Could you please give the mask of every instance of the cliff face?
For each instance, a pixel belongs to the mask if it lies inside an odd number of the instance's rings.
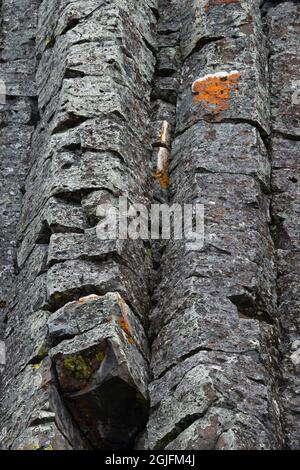
[[[1,159],[0,164],[1,269],[0,274],[1,349],[1,449],[274,449],[300,449],[299,409],[300,325],[299,181],[300,101],[299,53],[300,9],[299,1],[227,0],[1,0],[0,78],[6,87],[5,103],[0,104]],[[127,196],[129,204],[204,204],[205,213],[205,245],[200,251],[186,245],[185,240],[100,240],[96,229],[102,217],[96,208],[103,203],[117,208],[120,196]]]

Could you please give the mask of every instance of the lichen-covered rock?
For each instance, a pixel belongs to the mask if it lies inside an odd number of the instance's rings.
[[[5,309],[9,302],[11,289],[14,283],[16,273],[15,264],[16,240],[15,234],[17,222],[20,215],[22,192],[30,158],[30,143],[36,117],[36,108],[35,104],[36,90],[34,74],[35,68],[35,49],[32,39],[35,33],[37,16],[36,11],[38,1],[21,0],[17,5],[11,0],[6,0],[1,3],[1,39],[0,62],[0,142],[1,146],[0,169],[0,223],[1,227],[0,242],[1,247],[0,254],[0,338],[2,334]]]
[[[147,363],[140,351],[147,352],[147,342],[141,327],[119,294],[109,294],[104,297],[83,298],[76,304],[69,304],[49,320],[50,337],[57,340],[74,335],[74,339],[60,341],[50,352],[55,365],[61,390],[77,422],[92,443],[99,448],[127,448],[145,424],[147,416],[148,382],[148,370]],[[76,316],[84,316],[84,321],[76,320]]]
[[[299,126],[300,101],[299,80],[299,71],[300,61],[298,55],[290,53],[284,53],[284,55],[280,54],[273,56],[270,63],[270,70],[272,78],[271,84],[272,98],[272,126],[275,131],[291,136],[300,137]]]
[[[252,352],[254,356],[263,354],[265,345],[260,344],[262,340],[259,322],[246,317],[239,316],[236,306],[229,300],[223,300],[215,295],[203,295],[190,303],[187,307],[182,307],[177,310],[172,319],[161,329],[152,346],[152,365],[155,377],[159,377],[164,372],[196,351],[203,350],[218,350],[230,354],[234,352],[240,354]],[[264,333],[272,337],[272,327],[265,326]],[[167,349],[162,345],[168,345]]]
[[[56,379],[48,357],[41,362],[28,365],[17,377],[13,377],[3,385],[3,406],[15,412],[8,414],[2,422],[1,449],[35,450],[50,446],[54,449],[69,449],[73,448],[82,449],[82,442],[79,433],[63,403],[57,388]],[[64,439],[67,434],[68,440]]]
[[[93,262],[93,261],[72,260],[53,265],[47,272],[47,293],[49,301],[54,307],[61,307],[67,302],[73,300],[86,294],[96,293],[101,295],[107,292],[116,291],[120,293],[130,305],[132,305],[137,315],[141,318],[143,318],[147,310],[149,294],[147,291],[147,287],[143,279],[139,279],[138,275],[125,266],[114,261]]]
[[[109,256],[115,256],[122,260],[127,267],[135,272],[139,271],[145,280],[150,280],[151,272],[151,261],[145,250],[144,246],[141,240],[136,241],[130,240],[100,240],[97,236],[96,230],[90,229],[83,234],[71,233],[73,234],[53,234],[50,239],[48,257],[47,261],[49,266],[69,260],[73,260],[80,259],[85,260],[102,261],[106,260]]]
[[[104,296],[98,296],[94,294],[81,298],[75,302],[71,302],[55,312],[49,317],[47,325],[49,330],[50,342],[55,344],[60,342],[65,339],[81,334],[102,325],[105,327],[110,323],[120,327],[124,332],[127,337],[130,344],[134,343],[147,360],[149,360],[150,354],[148,342],[143,328],[138,320],[131,310],[118,293],[109,293]]]
[[[255,177],[263,185],[267,188],[269,187],[271,166],[264,143],[261,138],[259,133],[254,127],[247,124],[239,124],[223,123],[218,126],[206,122],[200,121],[174,140],[172,150],[172,158],[170,166],[170,171],[175,173],[171,180],[174,193],[178,186],[178,178],[184,179],[187,177],[191,178],[192,173],[198,173],[249,175]]]
[[[270,43],[271,54],[270,65],[272,126],[275,134],[272,139],[272,163],[273,167],[272,178],[273,195],[272,202],[272,213],[274,222],[273,235],[277,251],[277,261],[278,277],[277,284],[279,317],[282,330],[282,342],[281,346],[282,362],[281,366],[282,374],[281,398],[283,411],[283,427],[286,447],[294,450],[299,448],[299,425],[298,421],[299,405],[299,346],[300,342],[299,305],[300,296],[299,285],[300,260],[299,255],[299,219],[300,199],[299,184],[300,178],[299,155],[300,146],[299,137],[299,114],[300,110],[299,89],[299,42],[297,38],[299,34],[299,7],[298,2],[285,2],[272,8],[267,12],[266,19]]]

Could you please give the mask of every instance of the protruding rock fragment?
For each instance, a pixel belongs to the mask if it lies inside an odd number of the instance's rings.
[[[147,343],[141,327],[119,294],[108,294],[104,297],[91,297],[83,302],[74,302],[66,306],[49,319],[49,329],[51,337],[58,339],[74,336],[73,339],[62,341],[50,351],[56,367],[59,383],[66,402],[81,429],[96,448],[127,448],[133,445],[135,436],[142,430],[147,418],[147,407],[148,365],[140,351],[147,349]]]

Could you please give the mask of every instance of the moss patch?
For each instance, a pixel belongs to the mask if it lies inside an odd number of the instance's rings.
[[[76,356],[72,355],[73,356],[68,356],[64,361],[64,368],[74,373],[75,376],[80,379],[87,379],[90,377],[92,370],[90,366],[81,355]]]
[[[49,348],[44,344],[42,344],[38,349],[37,353],[37,357],[41,360],[47,356],[48,354]]]
[[[43,450],[52,450],[53,451],[54,450],[52,445],[50,444],[46,446],[45,446]]]

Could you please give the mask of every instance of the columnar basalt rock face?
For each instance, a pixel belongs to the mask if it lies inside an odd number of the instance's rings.
[[[0,108],[1,163],[1,241],[0,308],[3,333],[0,337],[1,411],[1,449],[83,450],[87,449],[238,450],[299,448],[299,369],[300,365],[299,306],[299,132],[299,3],[265,0],[49,0],[23,1],[2,0],[0,77],[7,86],[6,104]],[[204,248],[196,250],[184,240],[154,240],[100,239],[98,229],[104,218],[98,206],[110,204],[117,211],[120,196],[127,197],[129,204],[203,204],[205,212]]]

